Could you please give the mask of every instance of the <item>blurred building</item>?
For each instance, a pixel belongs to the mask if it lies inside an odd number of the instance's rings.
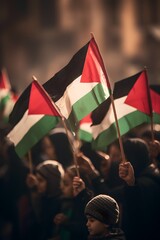
[[[160,4],[160,0],[57,0],[11,0],[0,0],[0,67],[6,67],[12,86],[17,88],[19,94],[32,80],[32,75],[35,75],[42,84],[46,81],[65,65],[66,65],[76,51],[89,41],[91,31],[94,35],[99,47],[108,73],[111,81],[116,81],[133,74],[147,66],[150,84],[158,84],[160,80],[160,73],[159,69],[160,63],[160,13],[159,15]]]

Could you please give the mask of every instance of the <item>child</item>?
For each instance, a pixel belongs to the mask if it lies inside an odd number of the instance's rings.
[[[119,208],[117,202],[111,197],[107,195],[101,194],[96,196],[87,203],[85,210],[85,214],[88,220],[86,225],[87,225],[89,233],[89,235],[88,239],[94,240],[98,239],[103,240],[107,239],[118,240],[123,240],[125,239],[124,234],[120,228],[116,227],[115,226],[119,219]]]
[[[87,187],[89,185],[88,181],[86,177],[86,172],[83,171],[83,169],[79,168],[79,172],[81,177],[80,179],[77,175],[75,166],[71,166],[66,169],[65,174],[63,179],[62,188],[63,195],[62,202],[62,207],[60,212],[56,215],[54,219],[54,222],[57,226],[58,231],[59,229],[59,233],[57,230],[57,235],[59,235],[61,240],[86,240],[87,238],[88,233],[86,225],[86,218],[84,212],[85,207],[87,202],[91,199],[92,194]]]
[[[33,225],[32,235],[33,236],[28,239],[34,239],[45,240],[50,238],[54,236],[55,229],[55,225],[53,223],[53,219],[56,214],[60,211],[61,205],[60,196],[61,198],[61,189],[60,185],[63,178],[64,172],[62,165],[56,161],[52,160],[46,160],[38,165],[36,168],[36,175],[29,174],[28,179],[27,178],[28,184],[29,186],[33,185],[34,181],[35,181],[36,186],[36,190],[37,196],[33,198],[32,199],[33,206],[36,217],[35,222]]]

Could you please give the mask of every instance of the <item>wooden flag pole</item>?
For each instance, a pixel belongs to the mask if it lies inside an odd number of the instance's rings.
[[[147,84],[148,88],[147,91],[148,89],[148,100],[149,104],[151,111],[150,109],[151,113],[150,117],[151,121],[151,137],[153,143],[154,141],[154,133],[153,120],[153,116],[152,103],[149,90],[149,87],[148,84],[149,86],[147,73],[147,68],[148,67],[144,66],[144,70],[146,71]]]
[[[29,170],[32,175],[33,172],[33,167],[32,160],[31,151],[28,151],[28,158]]]
[[[77,159],[78,145],[76,141],[77,140],[73,140],[75,141],[74,147],[71,141],[68,133],[68,129],[66,125],[65,118],[63,117],[61,118],[62,122],[62,123],[65,129],[67,137],[72,149],[73,154],[73,158],[76,169],[77,176],[80,177],[80,175],[78,167]]]
[[[154,138],[154,132],[153,119],[153,113],[150,117],[151,121],[151,135],[152,141],[153,143],[155,139]]]
[[[117,116],[115,106],[112,92],[110,96],[112,106],[113,108],[114,115],[115,119],[116,125],[118,136],[120,147],[121,154],[122,158],[122,163],[126,162],[124,151],[122,140],[120,133],[120,132]]]
[[[118,136],[120,147],[121,154],[122,158],[122,163],[126,162],[124,151],[121,137],[120,132],[118,121],[115,107],[113,96],[112,92],[110,95],[111,102],[113,109],[113,111],[115,119],[116,125]],[[107,80],[108,78],[108,83],[110,86],[109,81],[110,83],[109,78],[109,77],[105,70],[105,65],[104,67],[104,71],[106,72],[104,72],[106,75],[106,83],[107,85]],[[91,37],[94,37],[93,34],[94,33],[91,33]]]

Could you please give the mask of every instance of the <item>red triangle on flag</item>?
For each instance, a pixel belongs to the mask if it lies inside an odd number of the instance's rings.
[[[52,103],[49,97],[45,91],[42,87],[38,82],[34,80],[32,83],[31,87],[29,103],[29,107],[28,114],[41,114],[55,116],[60,116],[60,115]]]
[[[98,82],[102,82],[102,78],[105,79],[107,85],[110,90],[110,86],[108,78],[104,65],[103,61],[101,56],[97,45],[93,37],[92,38],[89,43],[88,50],[86,56],[84,65],[82,73],[81,82],[85,83]]]
[[[0,71],[0,89],[6,89],[10,90],[11,88],[7,74],[6,69],[5,71],[4,69]]]
[[[160,94],[159,94],[153,90],[151,88],[150,90],[151,99],[152,103],[152,107],[154,112],[160,114]]]
[[[130,91],[125,101],[125,103],[135,108],[140,111],[146,113],[144,114],[152,115],[152,109],[150,95],[148,81],[146,71],[142,71],[135,83],[133,87]]]
[[[84,123],[90,123],[91,124],[92,123],[91,114],[92,113],[89,114],[82,119],[80,121],[80,125]]]

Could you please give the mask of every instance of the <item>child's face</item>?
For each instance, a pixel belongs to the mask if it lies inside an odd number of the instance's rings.
[[[50,137],[45,136],[47,137],[44,137],[42,144],[43,152],[47,157],[49,159],[55,159],[57,158],[54,146],[49,138]]]
[[[110,168],[111,162],[111,160],[109,159],[104,159],[101,161],[100,170],[100,171],[102,175],[104,178],[108,176]]]
[[[72,197],[73,197],[73,181],[69,174],[66,172],[63,179],[61,186],[62,191],[64,196],[69,198]]]
[[[111,161],[117,161],[121,159],[121,155],[120,150],[117,146],[113,144],[110,148],[109,153],[108,153],[111,159]]]
[[[88,216],[87,217],[87,223],[86,225],[88,229],[90,237],[91,236],[99,236],[103,235],[107,233],[107,225],[99,221],[92,217]]]
[[[37,181],[37,187],[38,193],[42,193],[41,194],[46,192],[47,187],[47,183],[46,179],[41,176],[41,175],[37,173],[36,175]]]

